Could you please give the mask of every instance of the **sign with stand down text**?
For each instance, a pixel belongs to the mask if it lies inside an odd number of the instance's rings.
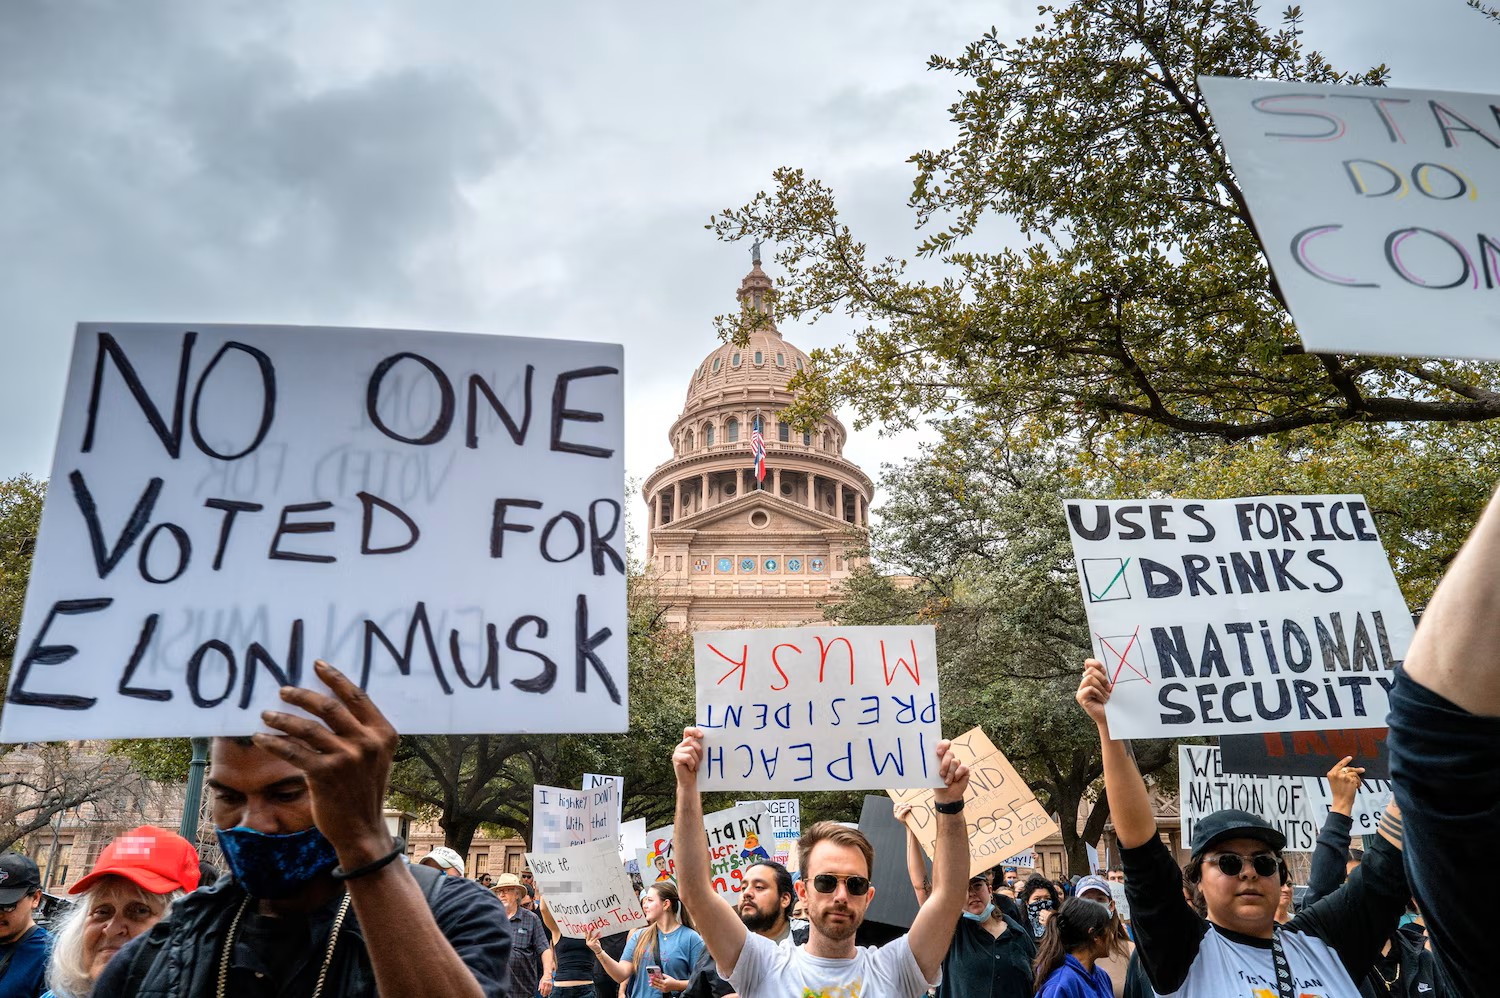
[[[1103,663],[1113,688],[1106,712],[1113,737],[1128,738],[1374,727],[1384,725],[1389,691],[1412,634],[1411,619],[1382,548],[1370,509],[1358,494],[1208,500],[1069,500],[1065,506],[1095,657]]]
[[[614,841],[602,840],[554,852],[526,852],[526,859],[539,889],[563,936],[580,939],[592,931],[604,936],[644,926],[646,921],[628,876],[620,864]]]
[[[362,686],[401,733],[624,731],[627,724],[622,440],[622,350],[615,345],[464,334],[296,327],[81,324],[77,330],[61,425],[0,736],[4,741],[248,734],[261,729],[260,711],[281,708],[280,685],[317,686],[312,661],[324,658]]]
[[[1003,863],[1058,830],[1056,825],[1004,755],[978,727],[952,739],[950,751],[969,767],[970,777],[962,814],[967,827],[971,859],[971,877]],[[924,790],[888,790],[895,804],[912,806],[904,822],[931,858],[936,840],[936,817],[933,811],[934,793]]]
[[[699,786],[705,790],[794,790],[911,788],[941,785],[933,752],[940,735],[937,663],[934,630],[929,626],[819,627],[698,632],[694,637],[698,727],[704,731],[704,756],[699,768]]]
[[[1500,359],[1500,116],[1500,95],[1201,77],[1198,81],[1244,194],[1275,275],[1308,351]]]

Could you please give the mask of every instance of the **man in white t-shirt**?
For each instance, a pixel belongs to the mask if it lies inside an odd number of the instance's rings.
[[[683,901],[719,970],[742,998],[916,998],[939,983],[941,966],[966,899],[970,860],[966,825],[961,812],[970,773],[942,740],[935,748],[942,787],[935,789],[936,842],[931,896],[920,908],[908,934],[882,947],[856,947],[855,936],[872,896],[873,847],[860,832],[834,822],[819,822],[805,831],[799,843],[800,880],[795,887],[808,908],[809,938],[804,946],[780,945],[748,931],[735,910],[712,889],[706,835],[685,830],[702,829],[703,819],[697,776],[703,753],[701,730],[689,727],[673,755],[677,792],[673,854],[677,884]]]

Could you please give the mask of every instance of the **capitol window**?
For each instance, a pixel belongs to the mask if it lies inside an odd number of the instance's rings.
[[[730,363],[732,367],[739,367],[741,362],[741,357],[740,353],[736,352],[732,354]]]
[[[739,437],[739,426],[738,421],[732,417],[725,422],[725,439],[727,443],[734,443],[738,441]]]
[[[783,352],[776,352],[776,365],[779,367],[785,367],[785,360]]]
[[[712,446],[714,443],[715,427],[711,424],[706,424],[703,428],[703,437],[705,446]]]
[[[712,372],[717,373],[720,368],[721,362],[721,358],[716,356],[713,361],[712,366]]]
[[[781,442],[790,442],[790,424],[781,421],[778,426],[778,440]]]
[[[760,351],[755,351],[753,357],[753,362],[755,365],[759,365],[763,364],[763,353]]]

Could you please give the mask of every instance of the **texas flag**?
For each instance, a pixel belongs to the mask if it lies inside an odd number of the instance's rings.
[[[751,445],[754,461],[755,476],[758,483],[763,482],[765,475],[765,447],[759,418],[757,417],[752,424]]]

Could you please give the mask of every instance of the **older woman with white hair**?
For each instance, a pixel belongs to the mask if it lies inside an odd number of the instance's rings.
[[[150,826],[140,826],[117,837],[106,846],[92,870],[68,891],[79,898],[57,926],[46,980],[51,990],[42,998],[86,998],[107,963],[125,943],[160,921],[175,900],[198,887],[199,879],[198,855],[191,843],[176,834]]]

